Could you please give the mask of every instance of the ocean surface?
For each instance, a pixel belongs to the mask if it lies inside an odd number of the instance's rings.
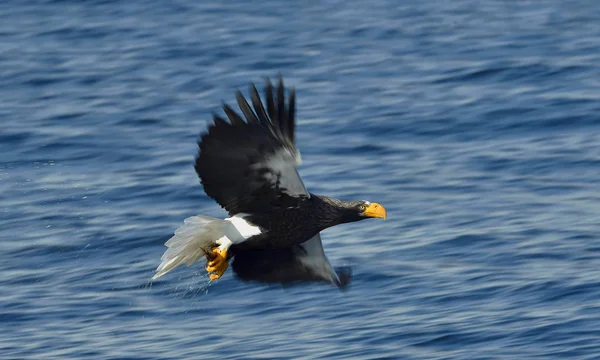
[[[10,0],[0,3],[0,359],[600,359],[600,1],[396,1],[390,0],[260,1],[22,1]],[[365,199],[382,203],[388,210],[388,221],[371,220],[336,227],[323,232],[324,247],[333,264],[353,267],[353,283],[344,291],[322,283],[283,287],[240,282],[229,270],[223,278],[210,284],[201,264],[180,268],[155,282],[150,281],[170,236],[186,217],[201,213],[224,218],[226,212],[205,195],[193,169],[196,141],[223,101],[235,104],[234,90],[279,74],[297,91],[297,142],[304,160],[300,172],[309,191],[348,200]]]

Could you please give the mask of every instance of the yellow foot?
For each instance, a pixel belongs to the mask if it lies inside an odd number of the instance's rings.
[[[227,258],[228,254],[226,249],[219,251],[218,247],[212,248],[212,253],[208,253],[207,260],[210,259],[207,263],[206,269],[209,274],[210,280],[215,280],[220,278],[224,273],[228,267],[229,261]]]

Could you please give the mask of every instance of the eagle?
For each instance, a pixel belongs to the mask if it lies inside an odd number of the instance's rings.
[[[251,83],[249,89],[252,108],[239,90],[235,93],[241,115],[224,102],[223,109],[227,119],[213,113],[213,122],[198,140],[199,149],[194,168],[206,193],[228,212],[229,217],[222,219],[201,215],[188,217],[165,244],[167,248],[152,279],[162,276],[182,264],[189,266],[202,258],[206,258],[206,270],[211,281],[219,279],[226,271],[231,260],[233,272],[242,280],[285,284],[302,281],[323,281],[342,287],[350,282],[350,273],[348,269],[337,271],[332,267],[323,250],[320,232],[335,225],[373,218],[386,218],[386,209],[380,204],[363,200],[345,201],[326,196],[313,194],[307,191],[297,171],[300,155],[295,144],[296,101],[294,88],[289,88],[286,102],[286,89],[280,76],[276,89],[266,78],[263,103],[255,85]]]

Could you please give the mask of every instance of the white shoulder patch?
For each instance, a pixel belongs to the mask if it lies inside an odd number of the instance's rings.
[[[292,154],[287,148],[282,148],[266,158],[266,165],[275,170],[284,171],[289,171],[290,168],[294,168],[297,163],[298,159],[297,160],[296,154]]]
[[[299,152],[293,153],[288,149],[282,148],[261,161],[260,163],[256,164],[256,168],[266,167],[272,170],[272,178],[267,178],[268,181],[280,181],[281,186],[285,188],[290,195],[309,195],[297,171],[296,167],[301,162],[301,158]]]

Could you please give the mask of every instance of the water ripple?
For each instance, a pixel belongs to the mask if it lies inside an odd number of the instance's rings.
[[[465,1],[459,2],[326,1],[313,3],[265,2],[142,2],[51,0],[0,5],[0,222],[0,322],[11,328],[0,339],[4,358],[96,358],[109,359],[202,358],[519,359],[595,359],[599,353],[600,315],[598,188],[600,156],[599,114],[600,40],[599,3],[587,0],[575,7],[556,0],[532,2]],[[289,287],[242,283],[229,272],[218,282],[209,282],[201,266],[178,269],[159,281],[150,280],[167,240],[184,218],[199,213],[225,217],[225,212],[203,193],[192,167],[198,137],[223,100],[234,103],[233,89],[247,90],[248,81],[281,74],[297,89],[298,139],[304,162],[300,171],[309,190],[346,199],[368,199],[384,203],[390,216],[386,222],[365,221],[324,231],[325,248],[335,266],[352,266],[353,283],[343,292],[322,283]]]

